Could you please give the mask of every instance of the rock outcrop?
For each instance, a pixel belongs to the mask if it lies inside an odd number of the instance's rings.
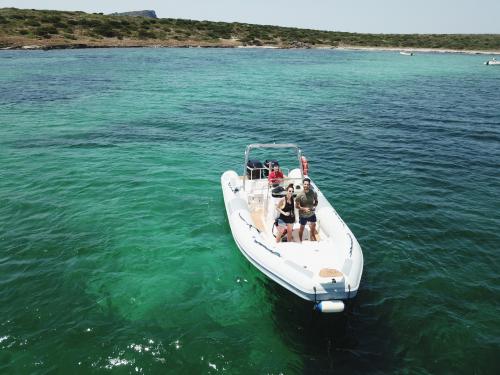
[[[126,16],[141,17],[154,18],[158,18],[154,10],[143,10],[139,11],[132,11],[128,12],[112,13],[108,15],[115,16]]]

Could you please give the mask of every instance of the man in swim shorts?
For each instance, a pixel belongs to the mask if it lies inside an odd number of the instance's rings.
[[[310,224],[310,238],[312,241],[316,241],[316,220],[315,210],[318,203],[317,193],[312,190],[310,186],[310,178],[304,178],[303,183],[303,190],[297,195],[296,200],[296,207],[299,211],[299,221],[300,225],[299,232],[299,240],[302,241],[303,232],[306,224],[308,221]]]

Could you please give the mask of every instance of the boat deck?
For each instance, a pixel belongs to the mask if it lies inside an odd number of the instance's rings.
[[[264,213],[263,209],[259,209],[261,210],[256,210],[250,213],[253,220],[255,226],[262,232],[266,232],[264,224],[263,216],[264,218]]]

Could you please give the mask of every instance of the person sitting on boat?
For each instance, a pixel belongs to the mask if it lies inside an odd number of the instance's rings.
[[[310,224],[310,240],[315,241],[316,239],[316,220],[315,210],[318,203],[317,193],[312,190],[310,184],[310,178],[304,178],[303,183],[303,189],[297,196],[295,201],[296,203],[296,207],[299,211],[299,221],[300,225],[299,232],[299,237],[300,243],[302,240],[303,232],[306,225],[308,221]]]
[[[277,186],[283,182],[284,176],[282,172],[279,167],[279,165],[276,161],[273,165],[273,169],[269,174],[268,179],[269,183],[273,186]]]
[[[280,200],[277,205],[277,209],[280,214],[278,220],[278,234],[276,237],[276,242],[280,242],[286,230],[287,236],[287,241],[292,243],[292,237],[293,225],[295,222],[294,204],[293,195],[294,191],[294,187],[293,183],[288,185],[287,190],[285,197]]]

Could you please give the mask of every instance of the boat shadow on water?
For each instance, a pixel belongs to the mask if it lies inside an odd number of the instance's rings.
[[[315,311],[311,302],[300,299],[292,293],[266,278],[259,278],[271,307],[274,323],[286,346],[302,358],[303,368],[303,373],[331,373],[337,371],[345,370],[349,373],[363,373],[376,371],[389,372],[401,368],[401,364],[391,347],[391,338],[390,327],[379,317],[371,316],[371,307],[364,312],[365,297],[369,297],[369,291],[363,290],[359,292],[357,297],[349,301],[344,312],[333,314],[325,314]]]

